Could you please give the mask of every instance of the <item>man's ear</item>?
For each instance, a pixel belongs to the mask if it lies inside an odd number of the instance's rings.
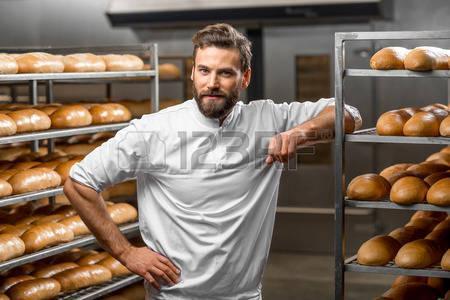
[[[248,68],[243,74],[243,78],[241,87],[242,89],[246,89],[249,86],[251,78],[251,68]]]
[[[195,69],[195,65],[192,66],[192,67],[190,79],[193,81],[194,73]]]

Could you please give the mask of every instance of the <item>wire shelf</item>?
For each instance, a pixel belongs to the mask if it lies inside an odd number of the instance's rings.
[[[2,207],[14,204],[21,202],[27,202],[44,198],[54,196],[61,194],[63,194],[63,186],[59,187],[48,189],[27,193],[0,198],[0,207]]]
[[[450,78],[450,70],[437,70],[433,71],[421,72],[405,70],[383,70],[361,69],[346,69],[344,72],[344,76],[349,77],[390,77],[413,78]]]
[[[406,205],[400,205],[395,203],[388,200],[378,201],[361,201],[359,200],[345,199],[345,207],[366,208],[392,209],[403,210],[411,210],[418,211],[416,210],[431,211],[440,211],[450,213],[450,207],[440,207],[435,205],[422,203],[418,204]]]
[[[421,137],[399,136],[381,136],[376,134],[376,128],[368,128],[370,129],[359,130],[352,134],[345,134],[345,142],[375,143],[380,143],[413,144],[435,144],[450,145],[450,137]]]

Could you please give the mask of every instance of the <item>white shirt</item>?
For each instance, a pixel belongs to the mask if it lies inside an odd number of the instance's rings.
[[[88,155],[71,169],[70,176],[76,181],[100,191],[106,187],[133,177],[137,177],[137,190],[140,231],[143,239],[148,247],[168,257],[181,271],[181,282],[173,286],[163,285],[161,291],[151,290],[151,299],[216,299],[220,300],[261,299],[261,282],[268,255],[273,229],[282,164],[276,163],[271,166],[265,164],[268,142],[274,134],[283,132],[314,117],[327,106],[334,103],[334,99],[322,99],[316,102],[274,104],[271,100],[252,101],[249,105],[238,102],[220,127],[218,120],[208,118],[201,114],[194,99],[132,121],[130,125]],[[354,119],[360,119],[358,111],[353,109]]]

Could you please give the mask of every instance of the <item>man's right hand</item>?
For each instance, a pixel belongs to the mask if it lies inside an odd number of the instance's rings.
[[[164,256],[145,247],[134,247],[132,246],[128,248],[120,255],[119,260],[132,272],[143,277],[154,287],[159,290],[161,281],[165,281],[169,285],[173,285],[179,282],[179,276],[180,272],[169,259]]]

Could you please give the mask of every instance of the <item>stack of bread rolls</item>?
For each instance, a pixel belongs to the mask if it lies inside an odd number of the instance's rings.
[[[423,162],[417,164],[407,163],[400,163],[387,167],[378,174],[366,174],[355,177],[349,184],[347,190],[347,198],[354,200],[360,200],[373,201],[389,199],[393,202],[402,205],[408,205],[416,203],[427,203],[446,207],[450,206],[450,147],[446,147],[439,152],[432,154]]]
[[[376,130],[378,135],[389,136],[413,136],[434,137],[439,136],[450,137],[450,106],[438,103],[437,103],[421,108],[406,108],[385,112],[377,119]]]
[[[380,50],[373,55],[370,60],[370,65],[372,69],[381,70],[400,70],[405,69],[415,71],[449,70],[449,64],[450,52],[449,50],[436,47],[422,46],[413,49],[409,49],[401,47],[387,47]]]
[[[437,300],[441,297],[445,297],[449,287],[449,283],[448,280],[442,278],[430,277],[406,276],[402,275],[397,277],[392,284],[390,289],[383,294],[379,299],[396,300],[409,300],[413,299],[422,300]]]

